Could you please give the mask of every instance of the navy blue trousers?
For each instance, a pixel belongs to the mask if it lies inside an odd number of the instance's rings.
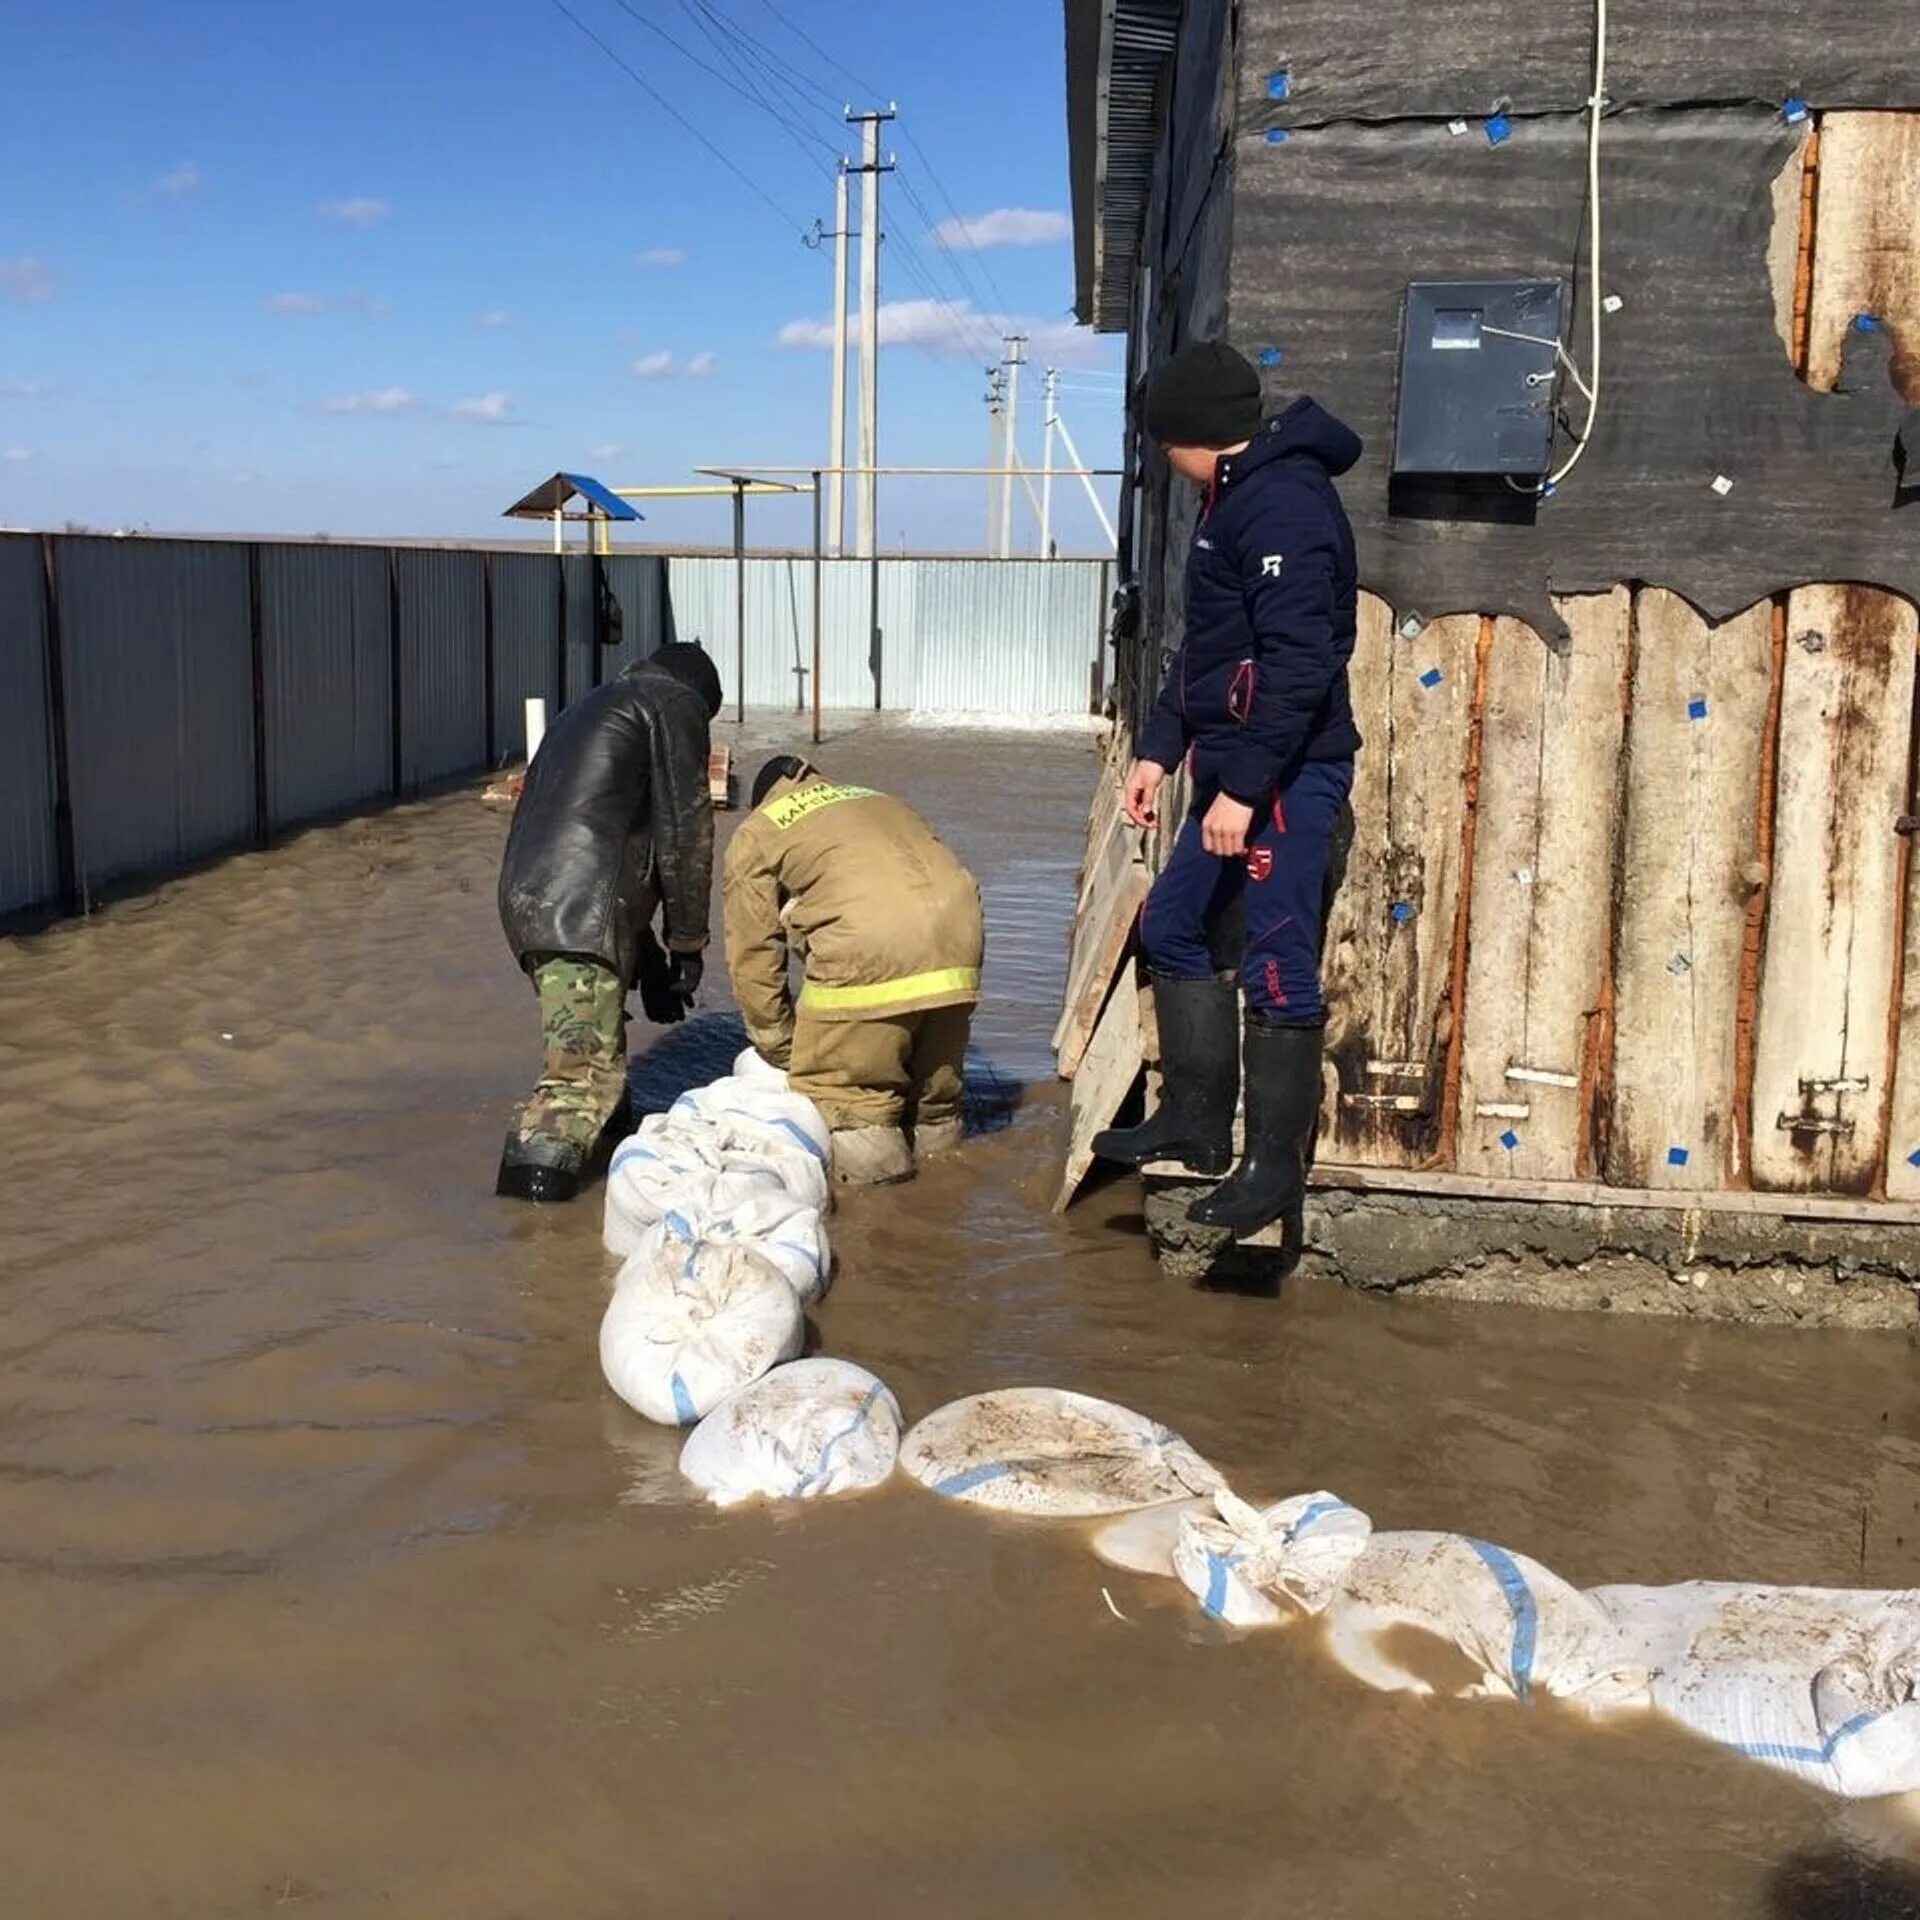
[[[1316,1025],[1327,1018],[1320,983],[1320,947],[1334,844],[1353,781],[1351,760],[1305,763],[1267,809],[1256,811],[1245,856],[1223,859],[1204,851],[1200,821],[1213,796],[1207,795],[1181,829],[1171,857],[1149,893],[1141,919],[1141,946],[1153,970],[1175,978],[1206,978],[1217,972],[1218,931],[1237,907],[1244,910],[1244,946],[1239,968],[1249,1011],[1260,1017],[1285,1024]]]

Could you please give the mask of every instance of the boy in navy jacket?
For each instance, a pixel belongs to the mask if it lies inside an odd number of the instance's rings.
[[[1129,820],[1149,828],[1165,776],[1187,758],[1194,805],[1144,909],[1140,938],[1153,979],[1164,1083],[1162,1105],[1141,1125],[1096,1136],[1097,1154],[1130,1165],[1171,1157],[1208,1176],[1228,1173],[1240,1071],[1240,1024],[1234,983],[1216,972],[1209,936],[1236,902],[1245,910],[1245,1154],[1229,1179],[1190,1210],[1195,1222],[1248,1234],[1300,1206],[1319,1112],[1325,1011],[1318,972],[1328,866],[1359,746],[1346,675],[1355,640],[1357,584],[1353,536],[1333,481],[1359,458],[1359,437],[1307,397],[1263,421],[1259,374],[1227,344],[1201,341],[1170,357],[1146,384],[1141,421],[1178,473],[1207,491],[1186,568],[1184,642],[1138,739],[1124,799]]]

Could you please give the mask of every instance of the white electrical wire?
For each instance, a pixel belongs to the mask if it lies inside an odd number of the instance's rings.
[[[1596,10],[1593,85],[1589,103],[1588,182],[1589,276],[1587,295],[1590,317],[1590,351],[1587,378],[1583,381],[1562,349],[1562,355],[1589,402],[1584,426],[1567,460],[1548,478],[1541,490],[1559,485],[1575,468],[1590,444],[1599,412],[1602,372],[1602,320],[1604,305],[1601,277],[1602,255],[1602,216],[1600,166],[1601,127],[1605,101],[1605,79],[1608,30],[1608,0],[1595,0]]]

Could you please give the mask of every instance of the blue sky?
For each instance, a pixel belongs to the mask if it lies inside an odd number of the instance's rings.
[[[824,459],[830,355],[811,342],[830,313],[830,248],[808,250],[798,230],[831,214],[838,103],[868,81],[900,104],[899,177],[883,184],[882,459],[895,464],[982,463],[988,451],[984,364],[1007,312],[1066,370],[1062,412],[1088,460],[1111,465],[1118,452],[1120,343],[1072,330],[1060,14],[1053,0],[885,6],[846,0],[345,0],[298,8],[279,0],[0,0],[0,524],[368,535],[505,536],[500,508],[559,466],[631,485],[683,482],[696,464]],[[985,482],[894,481],[882,494],[883,543],[975,547],[985,533]],[[724,501],[651,506],[648,538],[724,541]],[[1100,537],[1076,483],[1056,487],[1061,545],[1090,550]],[[664,95],[731,163],[708,152],[560,10],[561,4]],[[756,502],[755,539],[803,539],[804,513]],[[1022,457],[1042,457],[1035,375],[1023,393]],[[777,101],[792,130],[741,90]],[[944,250],[928,229],[959,218]]]

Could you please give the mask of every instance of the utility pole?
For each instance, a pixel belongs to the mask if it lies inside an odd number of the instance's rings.
[[[1003,447],[1004,369],[997,364],[986,368],[989,389],[984,397],[989,414],[990,428],[987,481],[987,533],[983,552],[990,555],[995,551],[1000,514],[998,488],[1006,484],[999,471],[1006,466]]]
[[[836,170],[834,233],[834,315],[831,420],[827,509],[828,551],[837,557],[843,550],[845,524],[844,500],[847,328],[847,255],[849,199],[847,173],[844,160]]]
[[[1017,416],[1020,368],[1023,364],[1027,336],[1012,335],[1005,337],[1006,396],[1004,434],[1006,453],[1004,464],[1008,471],[1002,483],[999,552],[1001,559],[1010,558],[1012,551],[1013,470],[1017,464]]]
[[[894,161],[880,161],[880,127],[896,117],[895,107],[856,114],[847,109],[846,120],[862,129],[862,159],[856,171],[862,175],[860,287],[861,317],[859,415],[859,472],[857,489],[856,554],[872,558],[876,552],[878,439],[879,211],[880,174],[894,170]]]
[[[1058,369],[1048,366],[1045,375],[1045,422],[1040,529],[1040,556],[1050,560],[1054,557],[1051,533],[1055,434],[1058,423]]]

